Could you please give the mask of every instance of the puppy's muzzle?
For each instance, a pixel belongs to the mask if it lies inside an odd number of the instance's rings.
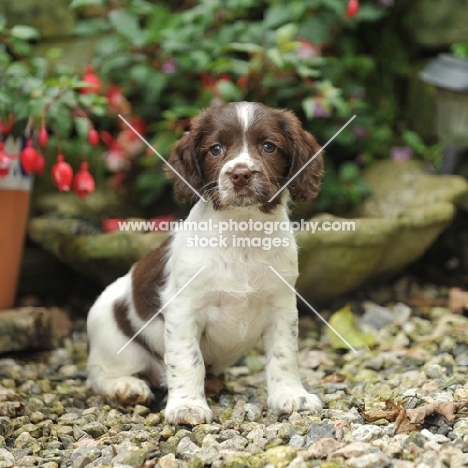
[[[230,174],[230,179],[235,187],[244,187],[249,184],[252,177],[252,171],[244,166],[238,166],[233,169]]]

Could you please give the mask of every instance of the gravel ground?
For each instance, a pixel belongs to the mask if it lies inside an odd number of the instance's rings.
[[[368,302],[359,323],[375,336],[378,344],[372,351],[334,351],[324,330],[310,318],[301,318],[300,363],[305,387],[321,396],[325,409],[320,413],[303,412],[277,418],[266,410],[262,353],[252,352],[237,367],[230,368],[222,395],[209,401],[215,415],[213,423],[196,427],[167,425],[156,403],[152,406],[122,406],[93,393],[86,385],[86,338],[83,321],[75,323],[75,331],[62,347],[52,352],[6,357],[0,361],[0,467],[149,467],[171,468],[182,467],[274,467],[429,468],[468,466],[468,318],[441,308],[410,309],[402,304],[382,308]]]

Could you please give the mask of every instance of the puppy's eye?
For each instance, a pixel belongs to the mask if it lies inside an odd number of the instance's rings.
[[[264,144],[263,142],[262,150],[267,153],[272,153],[275,151],[276,147],[273,143],[269,142],[265,142]]]
[[[223,153],[223,149],[221,145],[217,144],[215,145],[213,145],[210,149],[210,151],[214,156],[218,156],[222,154]]]

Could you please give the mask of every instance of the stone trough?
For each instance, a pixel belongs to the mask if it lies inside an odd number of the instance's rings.
[[[384,279],[396,274],[421,257],[439,235],[450,223],[454,216],[456,203],[468,193],[468,184],[464,178],[457,176],[436,176],[426,174],[421,163],[414,161],[401,162],[383,161],[373,165],[364,175],[372,188],[373,194],[345,220],[354,221],[355,231],[337,231],[299,232],[297,237],[300,247],[300,276],[297,286],[300,293],[314,304],[323,304],[338,296],[355,290],[371,280]],[[127,272],[130,266],[150,250],[159,246],[166,237],[165,233],[115,232],[107,234],[99,233],[96,228],[104,214],[109,217],[118,207],[113,198],[108,202],[98,194],[94,194],[84,203],[73,198],[55,194],[43,200],[39,207],[45,212],[43,216],[31,219],[28,232],[32,239],[74,269],[104,285]],[[346,219],[327,214],[321,214],[312,218],[313,221],[342,221]],[[77,209],[76,203],[82,204]]]
[[[396,274],[420,258],[452,220],[455,213],[455,206],[468,192],[467,180],[458,176],[439,176],[427,174],[419,161],[396,162],[392,161],[382,161],[375,164],[362,175],[372,187],[372,195],[347,218],[339,218],[326,213],[314,216],[313,221],[354,221],[355,231],[319,231],[314,234],[303,232],[298,233],[298,241],[301,248],[300,261],[301,274],[297,286],[299,292],[312,302],[325,303],[338,296],[354,290],[371,281],[388,278]]]

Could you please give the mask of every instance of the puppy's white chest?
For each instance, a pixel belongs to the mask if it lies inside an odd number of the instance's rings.
[[[200,321],[199,326],[201,330],[200,344],[206,365],[218,365],[224,362],[228,365],[233,363],[246,352],[257,344],[265,328],[268,318],[268,308],[264,299],[252,294],[238,294],[223,292],[212,293],[205,306],[200,312]]]

